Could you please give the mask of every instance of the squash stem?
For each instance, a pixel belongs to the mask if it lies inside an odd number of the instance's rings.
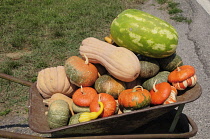
[[[84,54],[83,54],[85,58],[85,64],[89,64],[89,60],[87,56]]]
[[[136,85],[132,90],[132,92],[136,92],[136,90],[137,88],[141,88],[143,92],[143,87],[139,85]]]
[[[158,91],[155,86],[157,81],[156,79],[153,85],[153,89],[156,93]]]
[[[82,85],[81,86],[81,93],[84,94],[84,91]]]
[[[180,70],[179,66],[182,62],[181,60],[177,65],[177,71],[180,71],[181,69]]]

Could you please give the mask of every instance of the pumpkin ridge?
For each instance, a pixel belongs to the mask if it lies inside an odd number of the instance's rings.
[[[46,86],[50,92],[54,92],[54,88],[53,90],[51,83],[50,79],[51,80],[50,76],[49,72],[50,74],[50,68],[46,68],[44,71],[45,78],[48,79],[49,79],[49,80],[45,80],[46,84],[49,84]]]
[[[56,68],[57,72],[57,81],[58,79],[57,84],[57,89],[59,93],[63,92],[63,90],[65,83],[64,85],[65,77],[63,75],[62,69],[64,69],[64,67],[63,66],[59,66]]]
[[[57,87],[57,82],[56,82],[58,78],[57,76],[58,72],[57,74],[56,70],[57,72],[56,67],[51,67],[50,70],[50,78],[52,82],[52,87],[54,92],[58,92]]]
[[[45,70],[41,70],[38,74],[38,77],[37,84],[41,90],[42,87],[43,90],[42,91],[45,93],[43,95],[47,94],[45,95],[50,95],[49,91],[50,93],[50,91],[45,84],[44,79],[44,74],[45,76],[44,71]]]

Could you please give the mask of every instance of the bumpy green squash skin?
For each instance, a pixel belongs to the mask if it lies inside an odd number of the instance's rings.
[[[120,93],[121,92],[126,89],[126,86],[124,82],[117,79],[109,75],[103,75],[99,77],[96,81],[94,87],[98,93],[106,93],[111,95],[116,99],[117,99]]]
[[[73,101],[72,106],[72,108],[75,113],[86,112],[90,112],[90,111],[89,107],[84,107],[76,105]]]
[[[178,67],[183,65],[183,62],[181,57],[175,53],[170,56],[165,58],[157,59],[160,65],[160,67],[161,69],[166,71],[170,71],[170,72],[174,70]]]
[[[116,44],[122,47],[125,47],[130,50],[136,53],[137,53],[150,57],[157,58],[161,58],[166,57],[172,55],[175,51],[177,47],[178,41],[178,36],[177,32],[173,26],[161,19],[142,11],[135,9],[127,9],[118,15],[113,21],[110,29],[111,35],[113,39]]]
[[[68,126],[69,125],[80,123],[79,120],[80,116],[82,113],[83,112],[79,113],[78,113],[74,115],[70,118]]]
[[[141,109],[148,107],[149,107],[151,100],[150,96],[149,98],[145,98],[145,100],[140,104],[139,104],[135,107],[124,107],[120,109],[124,112],[122,113],[124,113],[133,111]]]
[[[149,92],[153,87],[153,85],[156,80],[156,84],[163,82],[167,82],[168,80],[168,76],[170,72],[168,71],[162,71],[160,72],[155,76],[151,78],[150,78],[143,83],[142,86],[143,88],[148,90]]]
[[[159,63],[156,59],[143,56],[138,56],[139,60],[140,60],[141,70],[141,71],[138,78],[145,78],[143,79],[147,78],[150,78],[154,76],[159,72],[160,68]]]
[[[49,124],[50,129],[58,128],[64,126],[68,125],[69,117],[70,117],[70,113],[69,106],[67,102],[63,100],[56,100],[54,101],[53,101],[49,108],[49,110],[47,116],[48,126]]]

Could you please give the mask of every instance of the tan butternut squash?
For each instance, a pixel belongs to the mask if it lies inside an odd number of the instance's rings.
[[[117,47],[113,45],[103,41],[97,39],[92,37],[88,37],[90,38],[87,38],[82,41],[82,45],[80,46],[79,51],[82,56],[85,54],[89,59],[90,63],[98,63],[104,66],[109,73],[114,77],[122,81],[126,82],[130,82],[134,80],[139,76],[140,70],[140,63],[136,55],[131,51],[125,48],[121,47]]]
[[[75,85],[70,82],[66,75],[65,71],[64,66],[58,66],[56,67],[52,67],[41,70],[38,74],[37,79],[37,83],[36,85],[38,90],[44,98],[50,98],[53,94],[57,93],[61,93],[66,95],[70,97],[71,97],[73,93],[77,88]]]

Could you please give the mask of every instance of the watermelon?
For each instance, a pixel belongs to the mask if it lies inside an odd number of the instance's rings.
[[[124,47],[136,53],[146,56],[154,58],[162,58],[167,57],[173,54],[176,50],[178,43],[178,34],[176,30],[172,25],[161,19],[143,11],[135,9],[127,9],[121,13],[113,20],[111,24],[110,31],[113,41],[119,46]]]

